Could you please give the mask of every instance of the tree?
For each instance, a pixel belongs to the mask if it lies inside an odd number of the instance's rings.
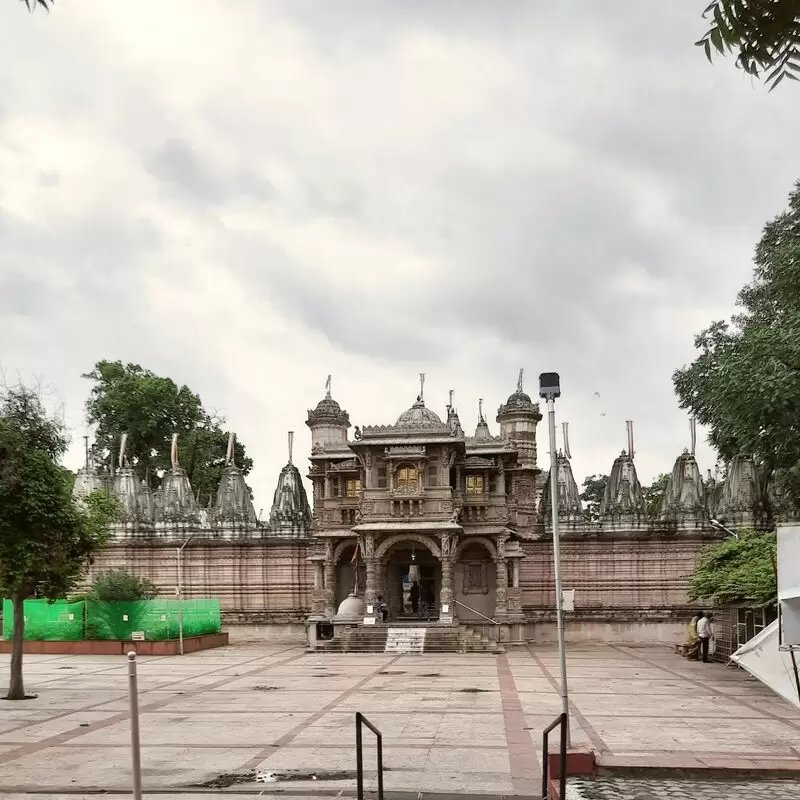
[[[668,483],[670,478],[669,474],[662,473],[648,486],[642,486],[642,496],[645,503],[648,518],[655,519],[660,515]]]
[[[95,436],[98,461],[109,468],[116,458],[122,433],[128,433],[127,457],[154,490],[159,487],[164,473],[171,465],[170,455],[172,435],[178,432],[183,466],[186,470],[197,497],[204,501],[217,490],[225,464],[228,436],[223,427],[225,419],[205,411],[199,396],[186,386],[179,386],[171,379],[158,376],[136,364],[99,361],[91,372],[82,376],[94,382],[87,405],[87,422],[97,425]],[[247,457],[244,445],[237,441],[234,454],[236,463],[245,475],[252,469],[253,461]]]
[[[609,475],[593,475],[585,478],[582,485],[583,491],[580,495],[584,509],[584,517],[587,522],[595,522],[599,520],[600,516],[600,508],[609,479]]]
[[[766,603],[777,598],[777,583],[775,571],[776,547],[776,535],[759,533],[752,530],[739,531],[738,539],[730,538],[704,549],[690,580],[689,598],[692,602],[700,598],[722,603],[747,601],[757,603]]]
[[[20,0],[27,5],[29,11],[33,11],[38,5],[44,8],[49,11],[55,0]]]
[[[712,48],[721,54],[737,51],[736,65],[755,78],[766,73],[766,81],[771,91],[786,77],[797,81],[800,71],[800,2],[796,0],[715,0],[705,10],[703,17],[712,20],[708,30],[696,44],[704,48],[707,58],[712,61]]]
[[[62,425],[48,416],[36,395],[23,387],[5,391],[0,404],[0,587],[13,603],[13,628],[10,682],[7,700],[25,699],[22,663],[24,636],[24,600],[36,592],[50,599],[62,598],[76,584],[91,557],[106,541],[106,526],[114,519],[116,504],[107,494],[98,492],[90,495],[81,507],[72,499],[70,482],[57,461],[66,450],[67,442]]]
[[[800,185],[799,181],[790,197],[788,210],[766,225],[756,250],[754,279],[739,292],[737,303],[743,310],[728,322],[716,321],[696,337],[695,345],[700,352],[695,361],[672,374],[681,407],[691,410],[698,421],[710,428],[710,441],[725,461],[740,453],[754,456],[766,479],[774,474],[780,493],[790,498],[800,497]]]
[[[157,587],[147,579],[142,579],[124,569],[117,569],[99,573],[92,582],[92,586],[87,597],[95,600],[109,602],[128,602],[140,600],[149,600],[155,598],[158,593]]]

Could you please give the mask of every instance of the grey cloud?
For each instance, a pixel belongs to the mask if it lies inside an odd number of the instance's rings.
[[[273,194],[274,188],[268,179],[253,173],[245,168],[231,174],[220,175],[210,164],[200,159],[193,148],[183,139],[171,139],[146,157],[144,161],[145,169],[158,180],[171,185],[185,196],[201,203],[222,203],[239,195],[247,195],[259,199],[267,199]]]

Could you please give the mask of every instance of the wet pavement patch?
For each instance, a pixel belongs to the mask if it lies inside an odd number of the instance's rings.
[[[253,690],[258,691],[274,691],[280,688],[276,686],[258,685],[253,686]]]
[[[437,673],[424,673],[420,674],[420,677],[427,678],[432,678],[441,677],[441,673],[435,672]]]
[[[464,688],[459,691],[465,693],[486,693],[491,690],[482,689],[473,687]]]
[[[318,781],[323,782],[356,780],[357,775],[355,771],[297,770],[252,770],[247,772],[235,773],[224,773],[209,781],[194,785],[189,788],[225,788],[237,785],[252,783],[274,783],[304,781]]]
[[[403,671],[391,671],[385,670],[378,673],[380,675],[384,675],[395,676],[407,674]]]

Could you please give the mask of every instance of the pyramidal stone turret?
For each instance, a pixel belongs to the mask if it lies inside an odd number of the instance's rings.
[[[564,450],[557,453],[557,489],[559,521],[566,524],[576,525],[584,523],[582,503],[579,490],[571,466],[571,453],[569,448],[568,429],[568,422],[563,422],[562,427]],[[544,524],[548,527],[552,524],[551,509],[550,477],[549,473],[543,492]]]
[[[479,399],[479,420],[477,424],[474,438],[478,440],[491,440],[491,433],[487,422],[483,413],[483,399]]]
[[[180,466],[178,458],[178,437],[175,433],[172,440],[171,455],[171,469],[164,475],[159,495],[159,501],[156,510],[156,522],[161,523],[174,523],[188,525],[196,524],[200,518],[198,506],[186,471]]]
[[[666,521],[675,523],[680,526],[693,527],[702,526],[707,514],[706,491],[695,457],[688,449],[684,449],[683,453],[676,459],[666,488],[661,511],[661,518]]]
[[[312,515],[300,472],[293,462],[292,455],[294,433],[289,431],[289,460],[280,472],[269,519],[270,536],[303,539],[310,537],[311,531]]]
[[[73,497],[80,502],[84,500],[95,491],[102,490],[109,491],[109,481],[107,475],[101,475],[97,470],[93,454],[88,445],[88,437],[84,437],[86,441],[86,453],[84,466],[78,469],[73,487]]]
[[[250,535],[259,529],[257,518],[242,471],[235,465],[234,458],[235,435],[231,433],[229,437],[228,449],[226,457],[226,466],[223,471],[214,506],[210,515],[211,525],[217,535],[223,538],[233,538]]]
[[[634,463],[634,450],[633,423],[627,420],[628,449],[622,451],[613,464],[600,509],[600,519],[603,524],[634,524],[645,521],[646,513],[641,488]]]
[[[113,477],[111,490],[118,503],[118,520],[112,526],[118,536],[124,536],[151,535],[153,528],[153,508],[149,492],[143,494],[141,481],[127,458],[127,433],[123,433],[121,440],[118,461],[118,468]]]
[[[717,509],[717,518],[729,526],[749,527],[757,524],[762,516],[764,506],[757,469],[752,457],[743,454],[733,457],[727,467],[727,471]]]

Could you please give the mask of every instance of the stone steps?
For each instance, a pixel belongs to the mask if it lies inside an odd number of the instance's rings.
[[[432,625],[415,627],[407,626],[362,626],[340,630],[334,639],[318,644],[318,652],[379,653],[408,654],[439,653],[463,653],[498,652],[498,646],[476,632],[460,626],[443,626]]]

